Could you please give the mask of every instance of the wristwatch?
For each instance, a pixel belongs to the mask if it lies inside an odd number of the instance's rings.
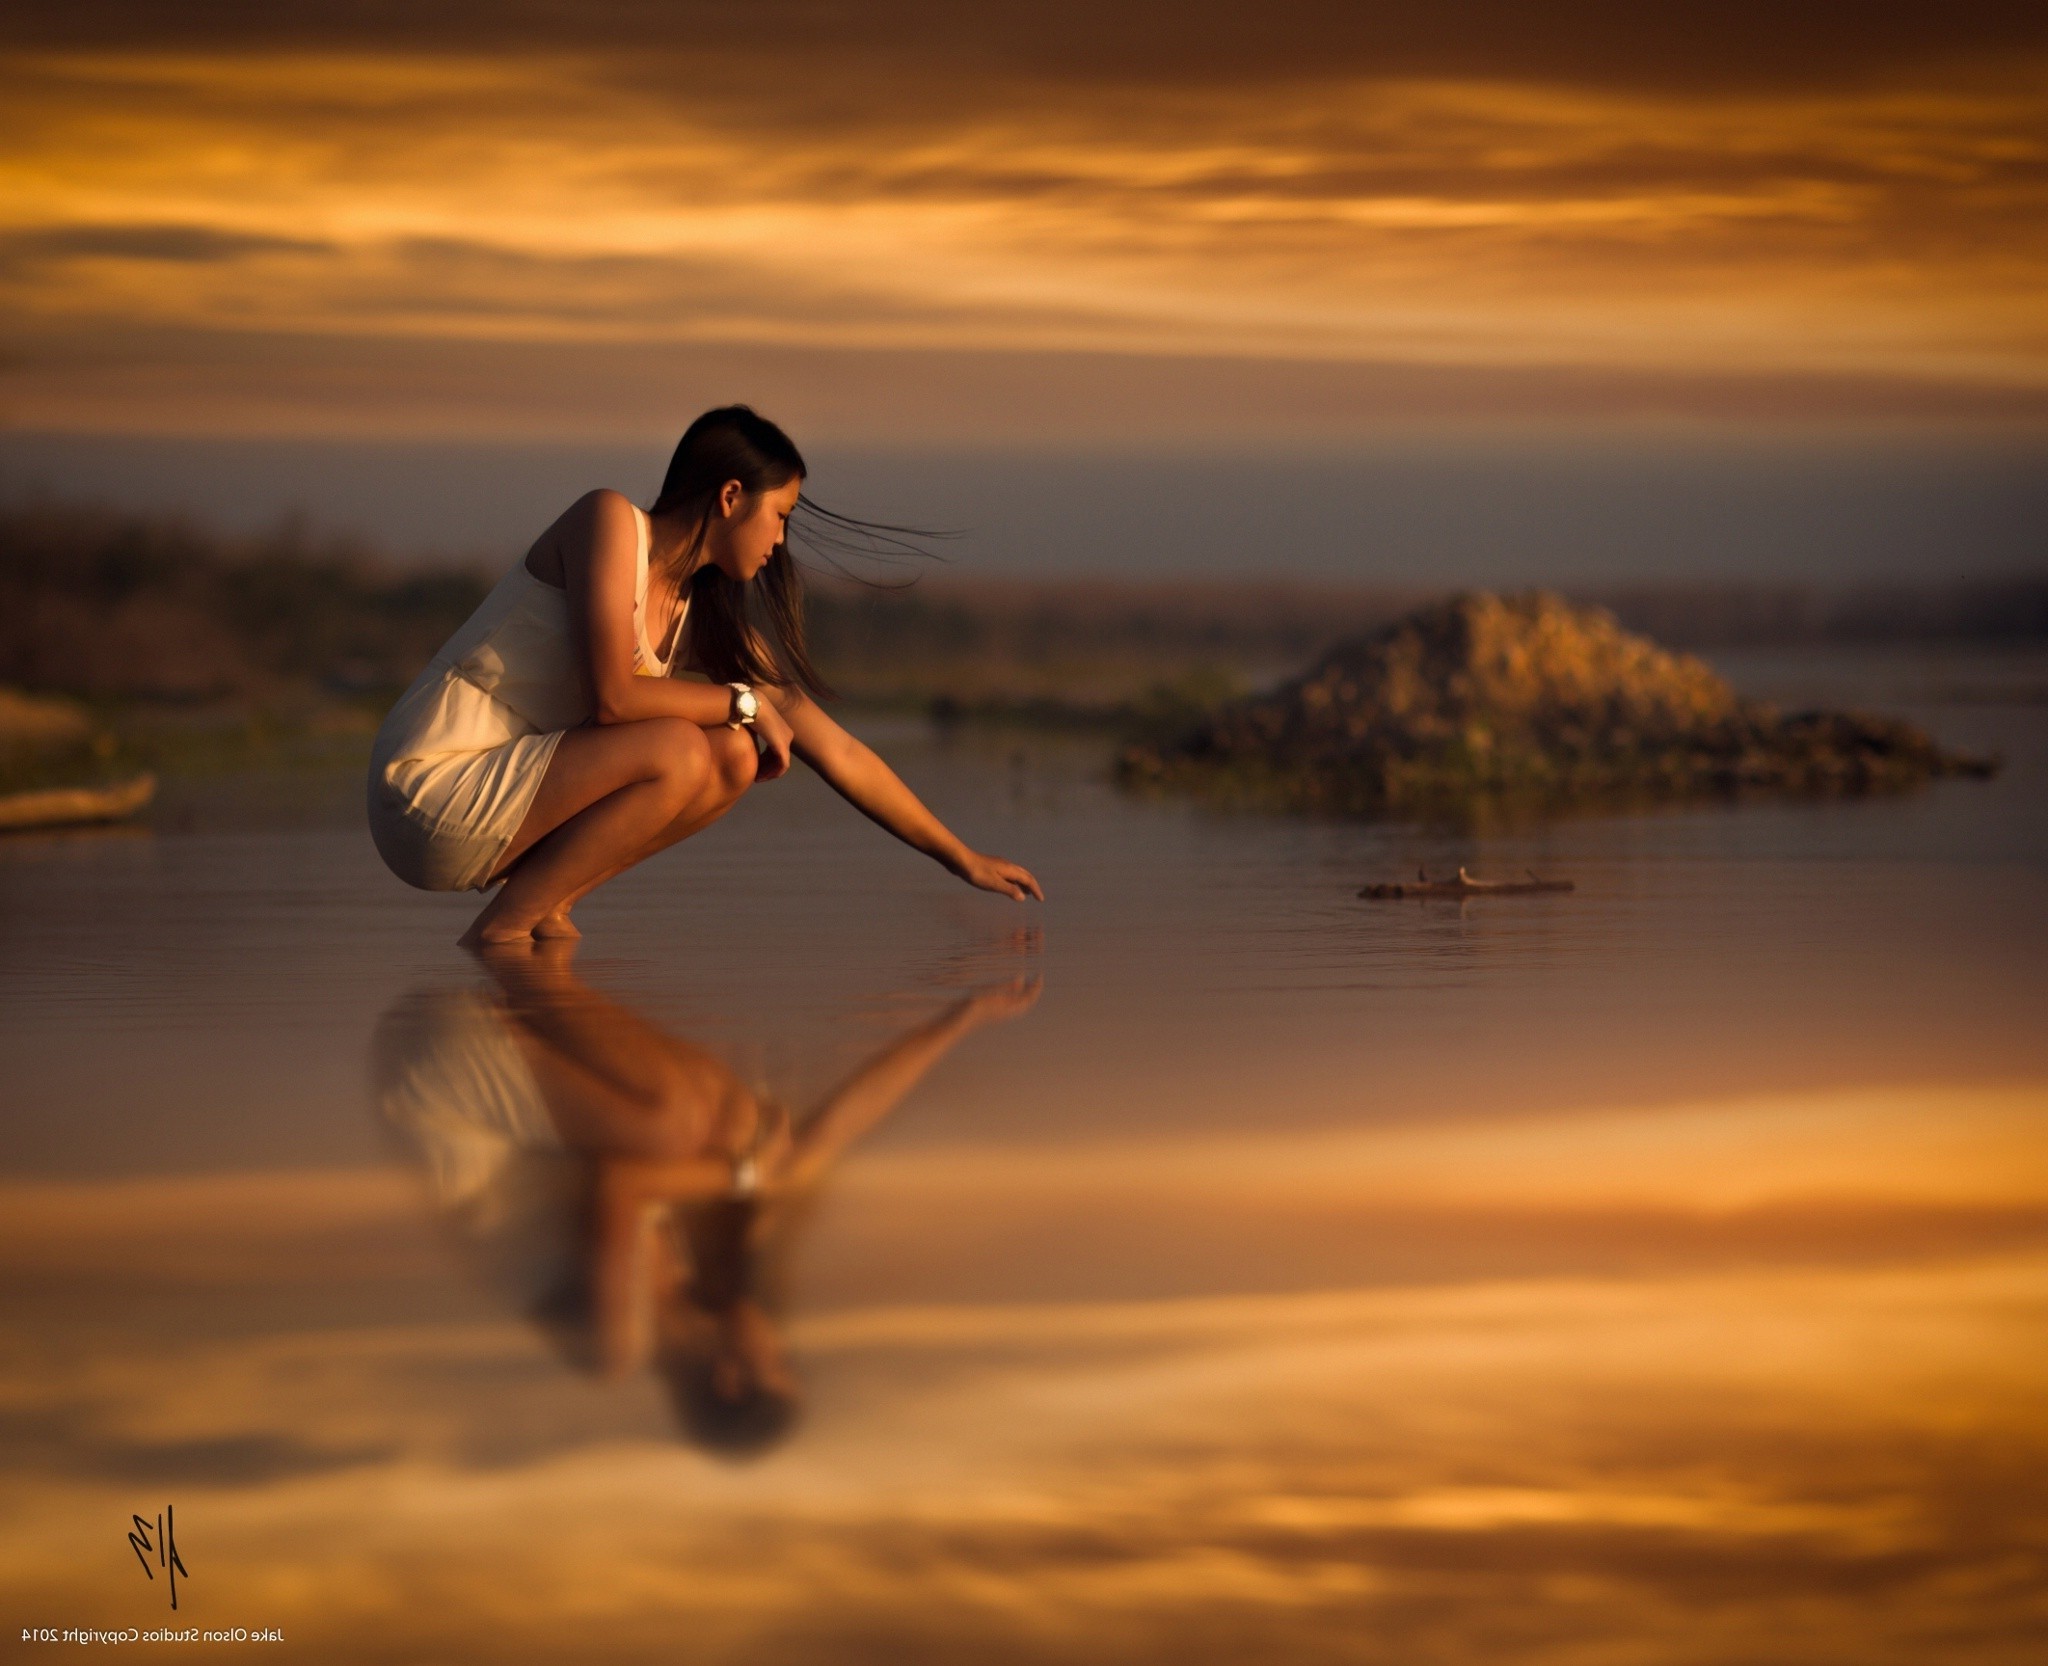
[[[733,692],[731,714],[727,721],[727,727],[736,729],[753,727],[759,710],[759,701],[751,685],[741,681],[735,681],[728,685]]]

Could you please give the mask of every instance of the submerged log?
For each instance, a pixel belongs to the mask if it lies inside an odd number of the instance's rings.
[[[1526,880],[1495,881],[1473,878],[1461,864],[1454,879],[1430,880],[1425,869],[1419,869],[1416,881],[1370,884],[1357,892],[1361,898],[1390,899],[1409,897],[1466,897],[1478,895],[1509,895],[1570,892],[1575,889],[1574,882],[1542,880],[1531,871]]]
[[[110,787],[51,789],[0,795],[0,831],[14,831],[124,820],[138,813],[152,801],[157,789],[156,776],[146,773]]]

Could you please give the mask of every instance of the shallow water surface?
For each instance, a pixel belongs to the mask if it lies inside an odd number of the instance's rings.
[[[322,777],[184,784],[147,830],[14,839],[0,845],[0,1132],[7,1312],[1,1577],[22,1626],[276,1626],[307,1660],[2034,1661],[2048,1638],[2048,709],[2032,661],[1966,701],[1917,713],[1955,743],[1998,748],[2009,770],[1993,782],[1852,803],[1726,805],[1479,831],[1224,816],[1117,797],[1085,749],[881,724],[873,733],[906,775],[970,839],[1033,865],[1050,901],[1021,907],[969,892],[845,811],[815,781],[762,788],[725,823],[585,904],[576,951],[481,966],[452,949],[472,902],[405,891],[376,863],[350,781]],[[1365,881],[1464,862],[1481,874],[1535,870],[1575,881],[1571,896],[1367,904]],[[1896,660],[1756,658],[1751,686],[1960,699]],[[179,1590],[125,1535],[175,1508]]]

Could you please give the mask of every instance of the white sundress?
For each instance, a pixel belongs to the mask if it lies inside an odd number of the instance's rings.
[[[368,784],[368,814],[373,842],[388,866],[401,880],[425,890],[483,889],[523,821],[563,733],[588,721],[593,714],[564,591],[535,578],[522,559],[497,585],[429,663],[388,714],[374,741]],[[634,611],[635,669],[642,675],[670,675],[686,633],[680,616],[668,660],[657,659],[646,639],[644,621],[651,535],[649,517],[635,508],[638,539]]]

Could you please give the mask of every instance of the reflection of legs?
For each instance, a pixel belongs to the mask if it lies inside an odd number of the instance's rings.
[[[582,934],[569,919],[570,910],[588,894],[629,868],[712,824],[734,806],[754,780],[758,757],[752,736],[722,728],[703,731],[712,751],[712,786],[649,841],[577,889],[532,929],[536,938],[577,938]]]
[[[699,726],[679,719],[652,719],[639,722],[572,730],[562,736],[526,816],[498,868],[505,882],[465,935],[467,943],[506,941],[529,935],[537,924],[615,873],[716,818],[751,784],[751,765],[741,781],[734,739],[751,748],[751,740],[720,730],[716,742]]]

